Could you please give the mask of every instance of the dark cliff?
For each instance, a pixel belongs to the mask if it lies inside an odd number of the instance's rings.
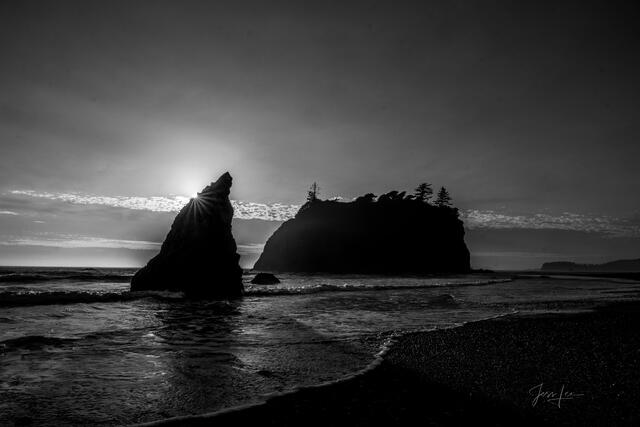
[[[222,298],[239,296],[243,293],[242,271],[238,264],[239,258],[235,241],[231,231],[233,211],[229,198],[232,177],[226,172],[215,182],[206,187],[181,210],[176,217],[158,255],[149,261],[147,265],[138,271],[133,278],[131,284],[131,291],[148,290],[163,290],[182,291],[191,296],[217,297]]]
[[[373,201],[371,197],[363,196],[355,201],[347,203],[315,200],[304,205],[294,218],[284,223],[268,240],[262,254],[254,266],[254,270],[269,271],[392,274],[464,273],[470,271],[469,252],[464,241],[464,228],[456,209],[445,206],[434,206],[421,201],[401,198]]]

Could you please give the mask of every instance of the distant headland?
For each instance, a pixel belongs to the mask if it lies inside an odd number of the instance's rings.
[[[349,202],[318,199],[316,185],[312,186],[305,203],[293,219],[286,221],[268,240],[262,254],[254,266],[254,270],[279,272],[381,274],[465,273],[470,271],[470,255],[464,240],[464,228],[457,209],[451,205],[451,198],[445,188],[441,188],[433,202],[431,185],[425,183],[418,186],[413,194],[408,195],[404,192],[392,191],[378,197],[370,193]]]
[[[542,271],[566,272],[604,272],[621,273],[640,272],[640,259],[631,259],[629,260],[620,260],[599,264],[582,264],[564,261],[556,262],[548,262],[543,264],[541,268]]]

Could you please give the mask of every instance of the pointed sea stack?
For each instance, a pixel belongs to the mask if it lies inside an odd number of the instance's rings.
[[[229,198],[232,177],[227,171],[215,182],[206,187],[186,204],[177,215],[167,236],[162,245],[160,253],[149,261],[147,265],[136,273],[131,282],[131,291],[154,290],[181,291],[188,295],[209,298],[228,298],[241,296],[243,291],[242,276],[236,244],[231,231],[233,211]]]

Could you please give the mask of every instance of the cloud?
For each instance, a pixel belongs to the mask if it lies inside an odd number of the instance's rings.
[[[234,208],[234,217],[241,219],[259,219],[271,221],[285,221],[294,217],[301,205],[290,205],[277,203],[269,204],[263,204],[259,203],[238,201],[232,200],[231,202]]]
[[[98,237],[69,235],[58,235],[56,236],[45,236],[18,238],[10,238],[4,241],[0,241],[0,245],[5,246],[37,246],[63,248],[97,248],[120,249],[145,250],[156,250],[160,248],[161,243],[156,242],[133,240],[111,239]]]
[[[168,197],[160,196],[145,197],[119,196],[106,196],[69,193],[38,192],[30,190],[11,190],[10,194],[68,202],[68,203],[84,205],[102,205],[137,210],[147,210],[157,212],[170,212],[177,211],[189,201],[189,198],[181,196],[172,196]]]
[[[189,197],[179,196],[153,196],[149,197],[129,196],[106,196],[69,193],[38,192],[31,190],[13,190],[8,193],[17,196],[25,196],[33,198],[47,199],[66,202],[79,205],[101,205],[136,210],[143,210],[157,212],[177,212],[189,201]],[[258,219],[272,221],[284,221],[295,216],[300,206],[276,203],[268,204],[231,200],[234,211],[234,217],[241,219]]]
[[[640,237],[640,217],[622,218],[604,215],[593,215],[564,212],[558,214],[544,213],[513,214],[492,210],[470,209],[460,212],[466,227],[472,229],[484,228],[501,229],[551,229],[601,233],[616,237]],[[7,195],[33,199],[58,201],[80,206],[102,206],[125,209],[132,211],[143,211],[161,213],[171,213],[179,211],[190,199],[183,196],[153,196],[149,197],[129,196],[107,196],[70,193],[38,192],[31,190],[12,190]],[[274,203],[270,204],[233,200],[234,218],[248,220],[255,219],[281,222],[293,218],[301,205]],[[13,211],[6,210],[0,212],[7,215],[20,215]]]
[[[523,215],[506,214],[490,210],[467,210],[462,213],[463,220],[468,228],[520,229],[548,229],[602,233],[617,237],[640,237],[640,221],[636,218],[620,218],[604,215],[589,215],[566,212],[559,214],[538,213]]]

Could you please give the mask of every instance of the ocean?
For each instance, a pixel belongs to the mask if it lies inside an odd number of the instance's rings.
[[[1,268],[0,278],[0,425],[26,424],[47,425],[119,425],[156,420],[174,416],[203,413],[263,400],[266,395],[342,379],[366,369],[396,336],[408,332],[453,327],[466,323],[517,312],[534,313],[583,310],[601,302],[638,299],[640,282],[597,278],[499,274],[482,274],[448,277],[400,277],[279,275],[282,284],[265,286],[248,284],[253,275],[244,275],[246,297],[233,301],[190,301],[173,292],[128,293],[133,269]]]

